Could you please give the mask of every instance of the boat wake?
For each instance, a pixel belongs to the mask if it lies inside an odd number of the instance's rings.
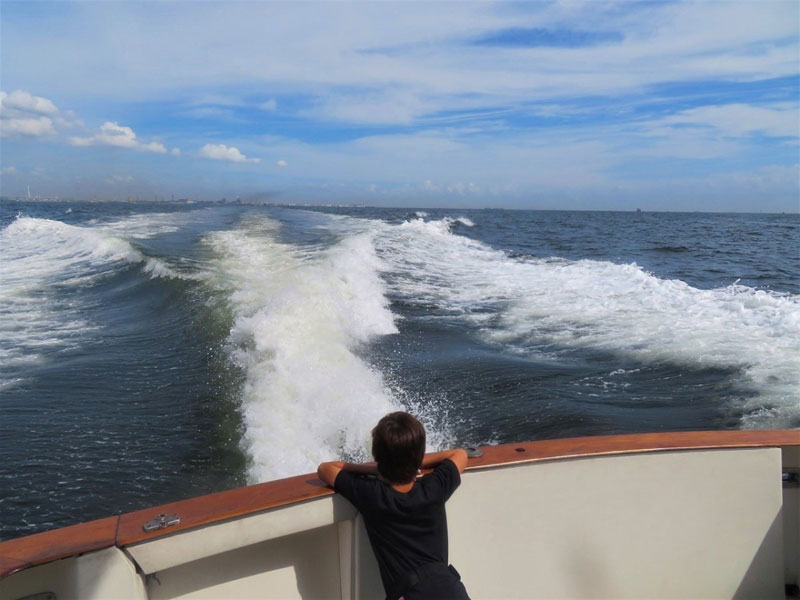
[[[265,218],[250,218],[235,230],[212,233],[206,240],[217,256],[210,283],[226,295],[234,318],[228,342],[230,358],[245,373],[241,395],[245,451],[250,459],[249,476],[252,481],[263,481],[314,470],[321,461],[342,457],[357,460],[369,460],[368,442],[371,429],[382,415],[403,408],[386,385],[380,372],[370,366],[360,353],[364,346],[377,337],[397,332],[380,274],[385,267],[375,254],[370,234],[352,235],[329,247],[295,246],[279,241],[280,224]]]
[[[79,346],[81,339],[102,326],[87,318],[85,309],[91,302],[81,291],[126,267],[136,267],[149,278],[182,278],[160,259],[147,256],[124,238],[98,227],[80,227],[53,220],[20,216],[0,231],[0,307],[0,365],[7,368],[38,362],[51,352]],[[11,385],[21,382],[21,377],[2,380],[1,385]]]
[[[743,411],[742,427],[800,427],[800,296],[751,288],[736,284],[709,290],[697,289],[679,280],[662,280],[633,263],[624,265],[605,261],[513,256],[453,232],[454,218],[429,221],[419,218],[395,226],[376,222],[378,255],[387,263],[390,295],[420,309],[430,319],[456,319],[486,341],[515,356],[541,358],[548,355],[556,358],[575,349],[596,350],[644,364],[666,363],[689,369],[715,368],[733,371],[739,396],[727,399]]]

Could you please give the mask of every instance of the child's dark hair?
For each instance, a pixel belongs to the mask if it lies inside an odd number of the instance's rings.
[[[421,465],[425,452],[426,433],[422,424],[413,416],[405,412],[394,412],[383,417],[372,431],[372,454],[377,463],[378,471],[382,477],[391,483],[400,484],[411,482],[415,477]]]

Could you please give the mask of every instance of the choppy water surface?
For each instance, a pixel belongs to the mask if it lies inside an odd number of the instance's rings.
[[[611,433],[700,429],[800,427],[800,216],[794,215],[671,214],[387,209],[302,209],[274,207],[3,202],[0,213],[0,538],[8,538],[194,495],[313,470],[321,459],[365,459],[370,429],[382,413],[401,408],[420,413],[429,430],[431,447]]]

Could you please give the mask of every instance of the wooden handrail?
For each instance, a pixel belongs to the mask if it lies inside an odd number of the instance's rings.
[[[794,446],[800,445],[800,429],[795,430],[701,431],[613,435],[567,438],[483,447],[484,456],[469,460],[468,469],[495,466],[513,463],[620,454],[675,450]]]
[[[307,474],[193,498],[152,508],[121,515],[117,539],[117,546],[123,546],[174,532],[307,500],[333,494],[333,490],[317,479],[316,474]],[[180,515],[181,523],[164,529],[148,532],[143,531],[143,524],[161,513]]]
[[[88,552],[102,549],[115,545],[119,516],[114,516],[23,537],[0,543],[0,579],[21,569]]]
[[[120,547],[188,529],[333,494],[314,474],[306,474],[189,499],[16,539],[0,543],[0,578],[24,568],[116,545]],[[634,453],[681,450],[800,446],[800,429],[793,430],[743,431],[714,431],[634,434],[586,437],[548,440],[480,447],[484,456],[469,459],[468,470],[494,467],[517,463]],[[180,515],[181,521],[178,525],[150,532],[143,531],[143,524],[161,513]]]

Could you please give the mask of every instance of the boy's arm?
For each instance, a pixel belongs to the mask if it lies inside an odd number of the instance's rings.
[[[319,478],[329,486],[333,487],[337,476],[343,470],[358,473],[377,476],[378,472],[376,463],[374,462],[359,464],[349,463],[340,461],[324,462],[319,465],[317,473]]]
[[[378,475],[377,464],[373,462],[359,464],[349,463],[340,461],[324,462],[319,465],[317,473],[319,478],[329,486],[333,487],[337,476],[343,470],[358,473],[376,476]],[[468,458],[465,450],[459,448],[432,453],[425,455],[422,463],[421,468],[431,468],[447,459],[451,460],[457,468],[459,473],[463,472],[467,466]]]
[[[457,468],[459,473],[463,473],[467,465],[468,457],[465,450],[459,448],[457,449],[446,450],[425,455],[422,463],[421,468],[429,468],[433,467],[447,459],[451,460]]]

